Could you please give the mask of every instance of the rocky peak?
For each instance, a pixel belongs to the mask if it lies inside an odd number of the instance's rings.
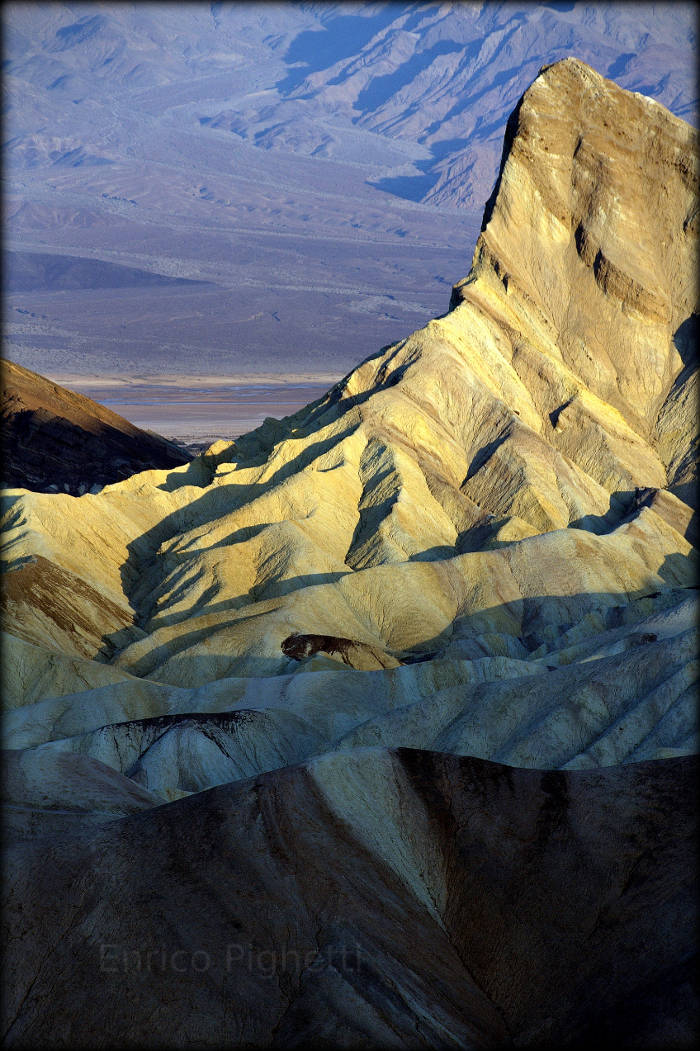
[[[268,1046],[439,1044],[539,1047],[568,1045],[690,1046],[698,1014],[690,976],[698,814],[689,799],[699,736],[695,696],[697,533],[690,508],[696,427],[693,298],[697,136],[665,112],[571,60],[544,69],[511,119],[503,166],[469,277],[458,286],[452,311],[369,358],[319,401],[178,468],[139,474],[80,499],[15,490],[7,499],[4,674],[5,744],[13,750],[7,786],[14,843],[7,906],[12,984],[5,1026],[16,1047],[69,1041],[87,1047],[104,1030],[123,1046],[191,1037],[195,1043]],[[206,973],[97,967],[97,946],[163,951],[213,963]],[[264,972],[247,962],[261,944],[278,963]],[[363,974],[345,967],[346,947],[362,948]],[[222,970],[230,946],[243,954]]]
[[[672,381],[685,364],[677,335],[697,307],[698,223],[697,213],[699,160],[697,131],[649,98],[623,90],[577,59],[571,58],[544,68],[520,101],[509,120],[499,178],[487,208],[470,275],[456,286],[452,305],[469,298],[478,285],[477,298],[497,299],[506,314],[518,303],[518,338],[546,344],[599,397],[616,406],[637,430],[648,431]]]

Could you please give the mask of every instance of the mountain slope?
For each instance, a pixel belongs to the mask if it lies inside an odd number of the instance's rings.
[[[692,960],[677,966],[694,951],[696,813],[691,802],[698,764],[691,758],[607,770],[546,773],[416,750],[364,749],[351,754],[329,756],[142,812],[143,796],[114,793],[102,806],[132,808],[131,816],[81,822],[74,799],[72,832],[6,845],[6,973],[14,987],[4,999],[8,1046],[50,1046],[68,1032],[74,1046],[154,1047],[167,1038],[169,1046],[496,1047],[588,1046],[600,1042],[629,1046],[692,1046]],[[104,793],[105,771],[97,764],[87,787]],[[69,819],[64,813],[53,816],[53,828]]]
[[[685,496],[692,458],[677,458],[694,437],[686,412],[695,346],[678,336],[692,324],[696,238],[689,218],[695,203],[697,135],[654,103],[625,93],[574,59],[545,69],[512,117],[498,190],[487,211],[471,274],[455,288],[452,311],[364,362],[316,404],[169,472],[146,472],[83,499],[76,517],[71,497],[14,495],[6,522],[10,631],[29,644],[52,646],[74,657],[107,662],[123,673],[191,689],[216,680],[350,666],[384,678],[392,667],[428,658],[445,660],[445,685],[464,681],[463,661],[484,658],[487,680],[541,673],[571,660],[572,648],[589,638],[590,653],[607,653],[610,630],[628,626],[613,646],[634,647],[640,669],[651,659],[636,625],[681,603],[696,577],[696,520]],[[648,241],[630,225],[634,208],[663,197]],[[658,713],[640,718],[627,750],[636,755],[643,739],[654,754]],[[683,699],[684,716],[662,746],[684,746],[694,722]],[[594,722],[567,759],[586,752],[599,732]],[[576,675],[581,690],[596,669],[586,654]],[[538,765],[557,765],[553,743],[536,752]],[[678,647],[688,626],[680,608],[672,630]],[[681,675],[667,703],[686,696],[689,683]],[[627,136],[639,141],[636,163],[628,158]],[[604,348],[594,338],[601,323],[607,336]],[[662,437],[673,432],[674,459]],[[69,533],[61,526],[66,514],[75,518]],[[86,564],[85,549],[100,555]]]
[[[119,415],[83,396],[52,383],[45,378],[7,360],[2,366],[3,477],[6,485],[41,491],[64,490],[75,495],[119,480],[146,469],[162,469],[179,465],[188,460],[188,454],[164,438],[136,427]]]
[[[691,123],[698,118],[690,78],[690,65],[683,56],[684,47],[696,37],[689,6],[629,9],[622,5],[600,5],[491,3],[477,5],[421,5],[420,9],[394,6],[393,18],[385,21],[381,9],[373,20],[368,16],[355,53],[333,52],[334,31],[348,16],[343,7],[320,13],[324,32],[303,34],[289,49],[293,57],[306,60],[307,68],[289,74],[290,97],[322,107],[330,117],[350,115],[354,125],[393,141],[418,142],[428,155],[378,183],[387,191],[439,205],[479,208],[493,183],[505,120],[526,85],[534,79],[545,58],[550,63],[575,55],[627,89],[646,93]],[[270,148],[285,140],[283,120],[291,115],[280,106],[282,121],[257,132],[257,140]],[[326,141],[318,148],[332,153],[334,143]],[[304,53],[302,41],[308,41],[309,54]]]

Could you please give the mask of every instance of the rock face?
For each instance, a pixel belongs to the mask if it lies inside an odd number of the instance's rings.
[[[346,665],[361,670],[369,670],[373,668],[393,667],[400,663],[387,654],[379,654],[370,646],[347,639],[323,635],[294,633],[282,642],[281,649],[286,656],[298,661],[314,657],[318,652],[331,658],[336,657]]]
[[[94,1042],[97,1029],[129,1047],[152,1043],[278,1046],[324,1041],[331,1046],[559,1046],[610,1038],[629,1046],[689,1043],[697,1015],[690,975],[693,844],[690,797],[698,735],[695,690],[697,523],[694,507],[698,141],[692,129],[643,96],[629,95],[573,58],[544,69],[510,118],[500,173],[468,277],[454,288],[450,312],[366,360],[318,402],[171,470],[149,470],[82,497],[13,491],[7,496],[4,671],[5,744],[11,751],[11,937],[24,937],[11,963],[7,1023],[10,1043]],[[157,976],[136,967],[134,952],[162,951],[166,960]],[[90,981],[104,953],[103,994],[95,1000]],[[359,951],[366,971],[354,973],[349,951]],[[273,970],[262,974],[259,954],[269,952]]]
[[[136,427],[117,414],[86,397],[70,391],[23,367],[5,360],[2,365],[3,478],[6,485],[46,492],[60,490],[76,495],[120,480],[146,469],[165,468],[181,465],[189,459],[188,454],[164,438]]]

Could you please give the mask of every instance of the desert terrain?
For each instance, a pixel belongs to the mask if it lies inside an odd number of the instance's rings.
[[[58,377],[61,383],[128,419],[138,427],[158,433],[193,451],[203,451],[216,440],[223,437],[236,438],[258,427],[269,417],[278,418],[287,416],[322,396],[337,378],[331,375],[312,377],[261,375],[228,377],[225,383],[217,376],[174,376],[165,374],[151,377],[133,377],[128,380],[105,377]]]
[[[328,376],[335,383],[362,359],[447,311],[452,282],[468,271],[486,202],[498,171],[506,119],[542,65],[574,54],[626,88],[650,96],[692,124],[697,112],[692,5],[466,4],[311,4],[113,5],[15,4],[3,7],[4,82],[7,100],[4,152],[5,352],[7,358],[69,387],[66,376],[216,375],[223,383],[248,374]]]
[[[17,486],[4,490],[3,685],[5,856],[3,1029],[7,1046],[232,1047],[692,1047],[697,1033],[697,435],[698,131],[647,94],[627,90],[576,57],[545,65],[514,104],[503,135],[501,161],[469,265],[453,273],[447,302],[432,320],[356,356],[343,376],[306,405],[172,467],[151,467],[77,496]],[[292,374],[313,376],[312,357]]]

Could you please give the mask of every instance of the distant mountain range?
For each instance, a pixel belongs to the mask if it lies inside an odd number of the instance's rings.
[[[691,123],[696,120],[695,27],[692,5],[560,4],[78,4],[7,4],[4,10],[6,241],[13,249],[128,266],[137,271],[204,282],[184,292],[149,282],[135,312],[133,292],[114,293],[113,270],[94,274],[90,284],[9,285],[7,340],[11,358],[40,372],[191,371],[193,353],[207,369],[232,374],[266,369],[345,372],[359,358],[446,309],[452,279],[467,271],[483,208],[496,176],[507,115],[542,65],[573,54],[629,90],[642,91]]]

